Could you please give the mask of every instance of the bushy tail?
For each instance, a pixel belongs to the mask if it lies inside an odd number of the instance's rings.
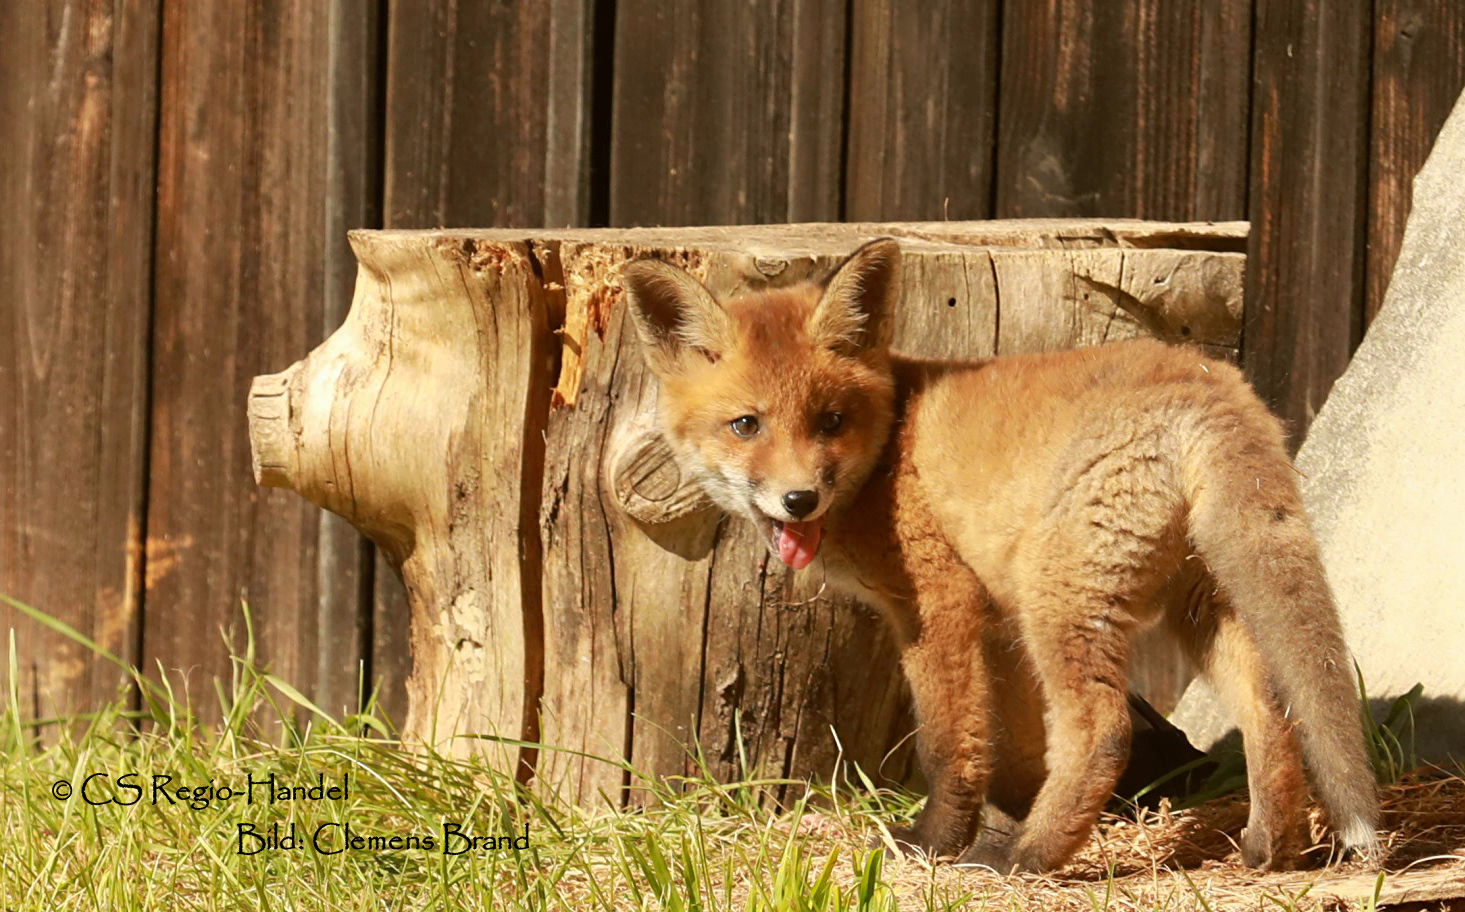
[[[1366,749],[1352,661],[1344,642],[1337,609],[1325,577],[1316,540],[1304,512],[1278,422],[1257,401],[1209,419],[1189,433],[1179,474],[1190,504],[1189,529],[1192,542],[1250,631],[1291,718],[1297,720],[1301,746],[1318,795],[1346,847],[1372,856],[1377,846],[1378,801],[1375,780]]]

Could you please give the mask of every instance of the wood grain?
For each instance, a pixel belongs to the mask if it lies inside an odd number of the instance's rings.
[[[609,181],[611,225],[687,225],[831,220],[839,218],[840,167],[843,124],[845,3],[841,0],[756,0],[752,2],[621,0],[616,5],[615,70]]]
[[[1370,324],[1381,306],[1399,250],[1412,199],[1412,181],[1426,159],[1438,133],[1465,85],[1465,5],[1449,0],[1377,0],[1375,14],[1369,142],[1369,177],[1367,267],[1364,320]]]
[[[1079,218],[1075,219],[1036,218],[992,221],[865,222],[693,226],[669,228],[587,228],[534,230],[492,228],[454,229],[453,235],[482,241],[515,241],[531,235],[536,243],[553,244],[569,242],[674,246],[680,241],[688,246],[725,248],[742,253],[753,267],[758,256],[766,253],[782,261],[782,265],[809,276],[808,255],[829,249],[831,243],[858,245],[861,241],[884,237],[967,245],[1053,249],[1105,247],[1233,252],[1245,252],[1248,229],[1246,221],[1171,223],[1126,219]],[[780,271],[764,278],[789,281]]]
[[[1323,16],[1315,5],[1279,0],[1257,0],[1251,138],[1251,185],[1249,209],[1252,225],[1248,256],[1244,364],[1251,383],[1289,425],[1294,451],[1361,335],[1362,319],[1368,159],[1368,72],[1372,17],[1366,4],[1330,4]]]
[[[356,623],[351,619],[358,600],[357,539],[322,524],[319,512],[279,492],[261,491],[250,485],[248,441],[236,414],[252,375],[290,360],[317,343],[341,310],[343,250],[323,229],[344,224],[363,211],[364,186],[349,190],[350,157],[364,140],[364,111],[341,103],[352,85],[368,84],[374,59],[361,53],[370,37],[352,32],[353,4],[248,5],[204,2],[167,5],[163,12],[152,382],[153,399],[143,663],[179,675],[204,719],[218,716],[211,678],[230,674],[227,642],[242,652],[246,634],[242,604],[249,605],[260,662],[333,709],[355,705]]]
[[[457,226],[529,228],[585,225],[589,218],[592,54],[594,50],[593,0],[552,0],[540,4],[460,3],[454,0],[390,4],[385,100],[384,225],[390,228]],[[380,684],[382,706],[394,720],[403,720],[407,709],[406,683],[411,673],[408,596],[391,562],[377,555],[372,616],[371,666]]]
[[[1246,212],[1248,59],[1251,43],[1251,0],[1137,0],[1116,4],[1057,0],[1046,3],[1006,4],[1003,9],[995,213],[999,217],[1119,216],[1173,220],[1242,218]]]
[[[0,54],[6,73],[0,81],[0,137],[5,162],[0,178],[0,283],[7,290],[0,311],[0,592],[59,618],[123,659],[137,661],[143,563],[146,397],[156,111],[157,6],[156,2],[0,4]],[[0,686],[18,693],[25,718],[50,718],[67,711],[85,711],[115,697],[124,675],[81,647],[0,604],[0,630],[14,630],[19,680],[10,682],[8,667],[0,668]]]
[[[852,5],[847,160],[844,179],[845,218],[855,220],[978,219],[991,217],[1000,2],[947,0],[922,5],[919,15],[891,0],[857,0]]]

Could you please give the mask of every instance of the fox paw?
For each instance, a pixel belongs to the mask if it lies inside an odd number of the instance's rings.
[[[1016,827],[1005,828],[983,827],[978,833],[974,843],[958,860],[958,865],[986,867],[1000,874],[1029,873],[1045,870],[1052,865],[1046,866],[1030,851],[1023,851],[1021,844],[1022,827],[1019,823]]]
[[[1005,841],[992,840],[988,841],[979,840],[959,857],[957,864],[964,866],[986,867],[1000,874],[1007,874],[1022,870],[1021,866],[1014,861],[1010,849],[1010,844]]]
[[[1302,866],[1302,850],[1305,844],[1300,828],[1294,827],[1292,831],[1276,838],[1263,826],[1252,824],[1243,829],[1240,840],[1241,858],[1245,865],[1262,871],[1279,871],[1296,870]]]

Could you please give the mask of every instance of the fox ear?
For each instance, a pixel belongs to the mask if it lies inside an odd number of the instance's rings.
[[[891,312],[899,282],[900,248],[892,238],[881,238],[864,244],[839,265],[824,283],[824,289],[810,321],[809,330],[816,344],[851,353],[883,348],[889,345]]]
[[[655,259],[643,259],[630,262],[622,270],[622,280],[633,320],[650,368],[659,375],[675,369],[683,356],[692,350],[715,362],[728,349],[733,339],[730,318],[710,292],[693,276],[677,266]]]

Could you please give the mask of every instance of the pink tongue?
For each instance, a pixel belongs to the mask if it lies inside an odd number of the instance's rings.
[[[776,543],[780,559],[787,565],[796,570],[800,570],[808,566],[812,561],[821,541],[823,518],[805,522],[784,522]]]

